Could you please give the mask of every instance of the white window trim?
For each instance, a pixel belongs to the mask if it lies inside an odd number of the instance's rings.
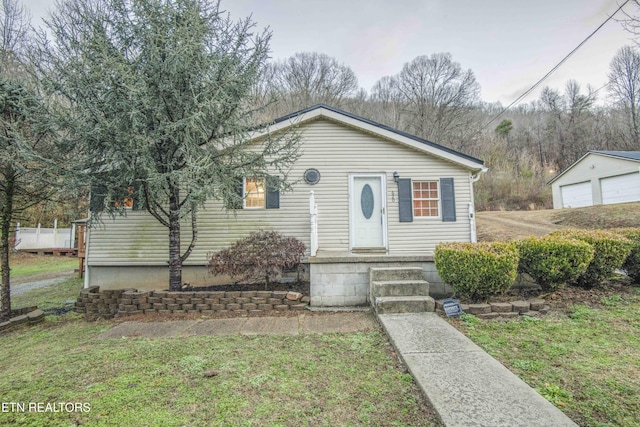
[[[262,179],[263,182],[264,194],[263,206],[247,206],[246,203],[246,195],[247,197],[246,188],[246,184],[247,178],[243,178],[243,194],[242,192],[243,209],[250,210],[257,210],[266,209],[266,188],[265,181],[266,180]],[[262,178],[250,178],[253,179],[259,180]]]
[[[423,220],[436,220],[441,219],[442,215],[441,187],[440,180],[439,178],[437,179],[412,179],[411,184],[412,184],[412,213],[414,219]],[[437,186],[437,193],[438,195],[437,199],[416,199],[413,195],[414,189],[413,184],[418,182],[436,182]],[[415,209],[413,203],[416,200],[437,200],[438,214],[435,216],[419,216],[415,214]]]

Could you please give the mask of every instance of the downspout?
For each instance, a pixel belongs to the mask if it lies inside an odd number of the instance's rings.
[[[480,173],[485,173],[489,170],[484,166],[478,173],[474,174],[470,174],[470,187],[471,199],[469,203],[469,210],[470,232],[470,239],[473,243],[477,242],[477,238],[475,217],[474,194],[473,183],[477,182],[480,178]]]
[[[90,280],[89,279],[90,274],[90,270],[88,265],[89,255],[90,232],[89,221],[86,222],[84,235],[85,243],[85,251],[84,274],[84,285],[83,285],[85,289],[89,287]]]
[[[90,233],[90,228],[92,214],[91,209],[89,209],[87,219],[85,224],[83,236],[85,244],[84,248],[85,252],[84,269],[84,282],[83,286],[86,290],[90,285],[90,270],[88,265],[89,257]]]

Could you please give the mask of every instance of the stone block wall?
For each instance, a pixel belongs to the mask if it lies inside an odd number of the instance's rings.
[[[277,291],[187,291],[183,292],[159,291],[139,291],[135,289],[101,290],[98,286],[92,286],[81,291],[75,305],[75,311],[84,314],[87,320],[145,314],[164,314],[195,313],[208,314],[232,312],[237,313],[261,313],[271,311],[302,310],[309,305],[309,297],[297,292]]]
[[[520,316],[524,316],[537,317],[548,313],[550,308],[544,299],[533,299],[529,300],[525,300],[506,302],[495,302],[475,304],[461,304],[461,308],[463,312],[475,315],[479,318],[488,319],[500,317],[503,318],[512,318]],[[438,300],[436,303],[436,311],[440,314],[444,314],[444,300]]]
[[[12,309],[11,311],[10,320],[0,323],[0,333],[10,330],[20,325],[28,324],[31,325],[44,321],[45,313],[35,306],[30,307],[26,307],[18,309]]]

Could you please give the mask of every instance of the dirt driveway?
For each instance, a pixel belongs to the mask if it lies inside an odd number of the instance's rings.
[[[558,225],[554,224],[553,212],[546,210],[538,211],[495,211],[477,212],[476,219],[478,241],[506,241],[523,238],[531,236],[542,236],[556,229],[563,228]]]

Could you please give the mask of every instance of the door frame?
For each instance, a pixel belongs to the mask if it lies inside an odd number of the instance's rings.
[[[383,246],[375,248],[388,250],[387,216],[387,210],[388,210],[386,198],[387,187],[386,184],[386,173],[381,172],[379,173],[349,173],[348,180],[348,196],[349,218],[349,251],[351,252],[354,248],[357,249],[360,247],[354,246],[355,240],[355,218],[354,205],[355,201],[354,186],[354,182],[355,178],[379,178],[381,186],[380,191],[382,210],[381,226],[382,230]]]

